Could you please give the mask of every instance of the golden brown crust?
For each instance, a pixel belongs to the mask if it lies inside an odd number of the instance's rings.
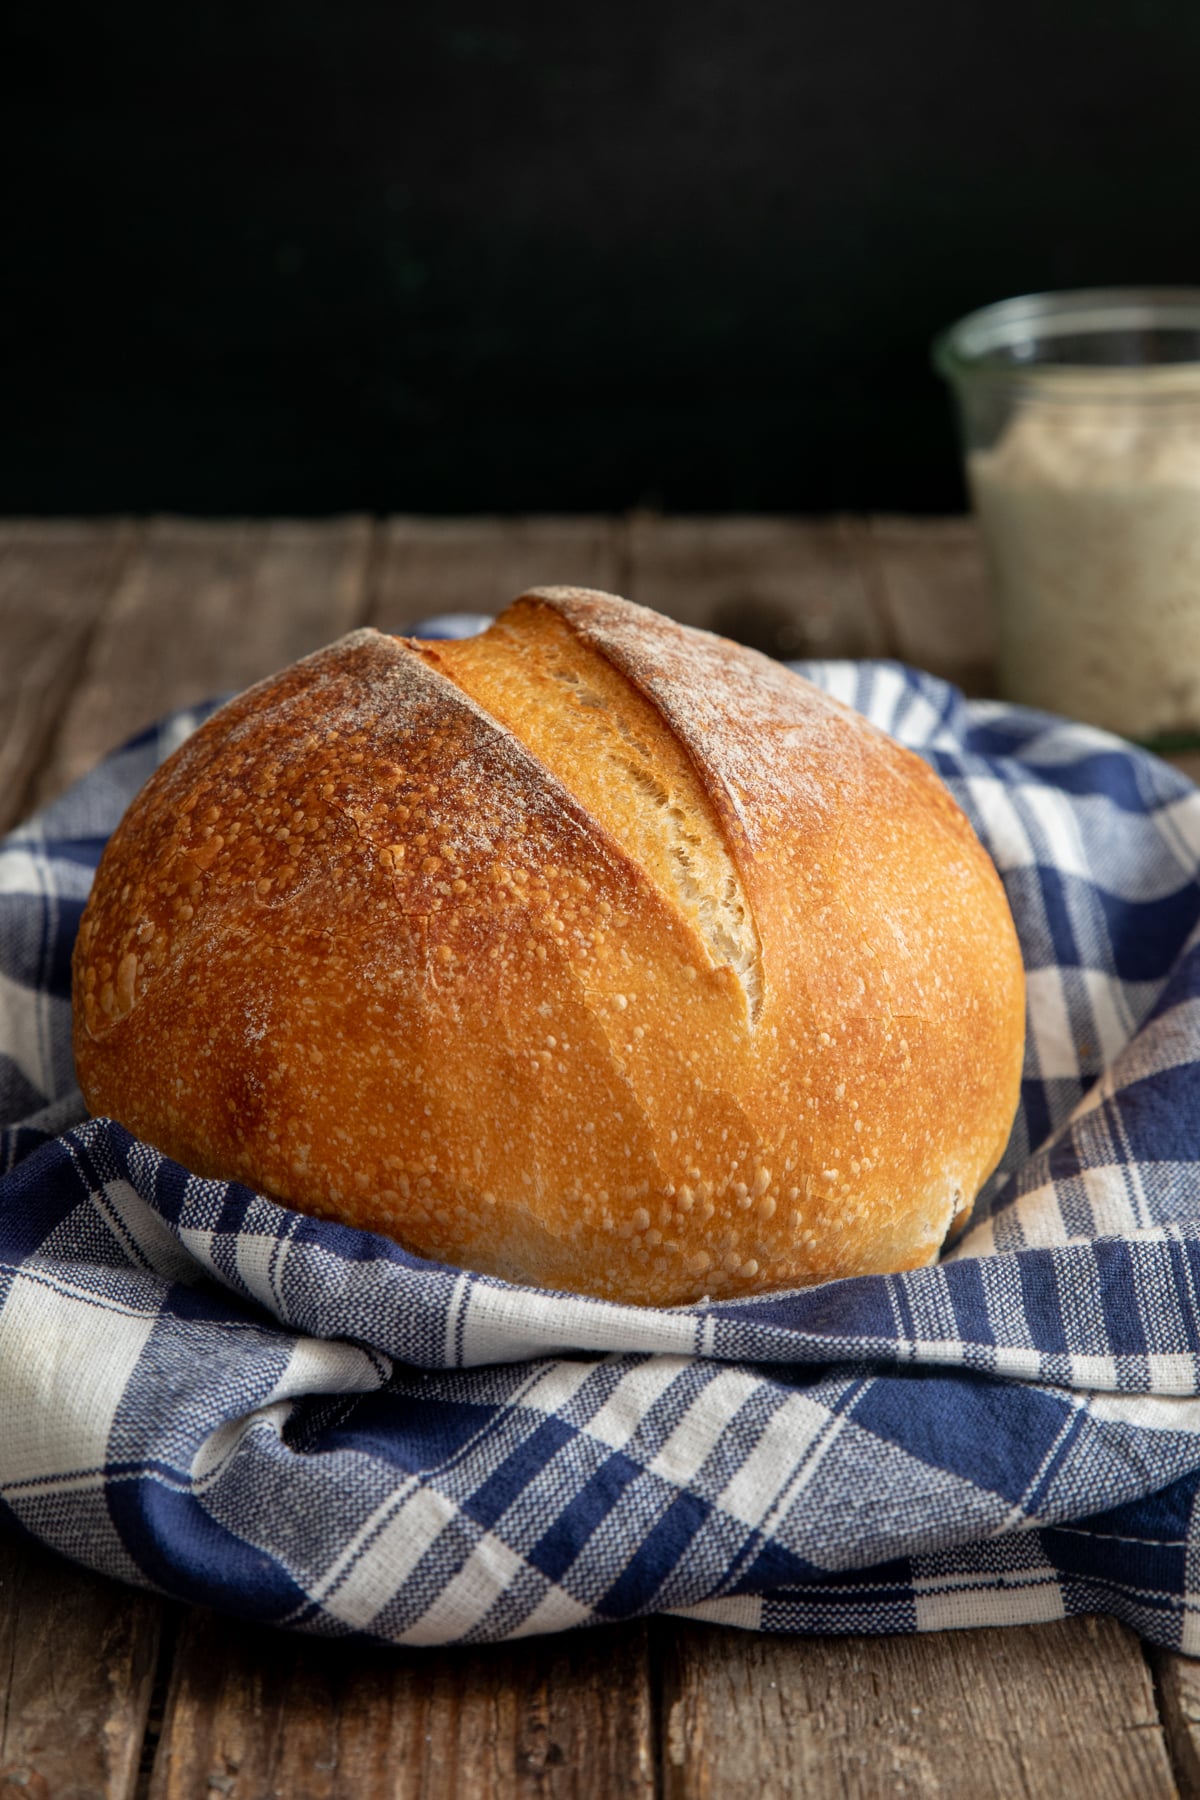
[[[356,633],[226,706],[168,762],[134,803],[106,852],[76,946],[76,1058],[86,1098],[201,1174],[238,1178],[310,1211],[392,1234],[420,1253],[524,1281],[659,1305],[918,1264],[931,1258],[1002,1152],[1015,1105],[1023,1032],[1023,983],[1014,933],[997,875],[942,785],[922,763],[775,663],[605,596],[543,589],[509,614],[505,669],[488,670],[486,638],[468,652]],[[605,798],[609,739],[645,786],[645,805]],[[695,902],[689,883],[727,868],[725,912]]]

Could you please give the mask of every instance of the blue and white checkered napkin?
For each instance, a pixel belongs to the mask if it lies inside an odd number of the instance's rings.
[[[503,1638],[665,1610],[776,1632],[906,1632],[1111,1610],[1154,1641],[1200,1653],[1200,794],[1169,768],[1105,735],[997,704],[967,704],[948,686],[890,665],[823,664],[806,672],[927,757],[950,783],[1003,873],[1028,964],[1030,1025],[1022,1106],[1007,1155],[965,1239],[939,1268],[662,1313],[523,1289],[417,1260],[386,1240],[301,1217],[243,1188],[195,1178],[110,1122],[86,1119],[74,1088],[69,1042],[69,949],[101,843],[141,781],[202,715],[179,716],[117,756],[0,847],[0,1488],[6,1513],[36,1537],[99,1570],[269,1622],[415,1644]]]

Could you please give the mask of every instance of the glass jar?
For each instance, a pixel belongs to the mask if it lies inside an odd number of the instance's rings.
[[[1200,733],[1200,289],[1091,290],[1018,298],[972,313],[938,337],[934,364],[951,384],[958,403],[969,488],[980,528],[997,626],[999,691],[1008,698],[1075,717],[1146,742],[1178,743]]]

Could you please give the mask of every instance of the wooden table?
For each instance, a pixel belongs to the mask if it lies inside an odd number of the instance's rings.
[[[17,1539],[0,1535],[0,1800],[128,1800],[376,1800],[385,1796],[587,1797],[954,1796],[1158,1796],[1200,1793],[1200,1664],[1143,1650],[1131,1632],[1104,1617],[895,1640],[777,1640],[665,1619],[493,1648],[393,1653],[262,1632],[97,1579]],[[975,537],[966,522],[689,520],[640,514],[624,518],[434,521],[16,523],[0,527],[0,830],[63,787],[119,741],[165,709],[245,684],[362,622],[393,630],[440,610],[493,610],[527,585],[558,580],[603,587],[788,654],[901,656],[986,692],[992,656]]]

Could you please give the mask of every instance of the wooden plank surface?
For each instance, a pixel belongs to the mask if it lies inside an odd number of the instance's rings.
[[[780,1795],[1171,1794],[1168,1749],[1142,1651],[1110,1620],[898,1640],[782,1641],[673,1621],[479,1651],[428,1651],[405,1656],[263,1634],[194,1613],[185,1624],[150,1782],[154,1795],[489,1795]],[[128,733],[169,707],[251,681],[367,618],[390,630],[440,610],[495,610],[522,587],[552,580],[607,587],[786,654],[900,654],[978,689],[988,685],[990,649],[977,547],[963,522],[675,520],[640,514],[632,519],[221,525],[162,520],[152,525],[0,528],[0,803],[12,809],[63,784]],[[0,1665],[9,1667],[0,1796],[133,1793],[161,1615],[159,1604],[74,1571],[13,1540],[0,1540]],[[1181,1791],[1200,1794],[1197,1665],[1158,1655],[1158,1692]]]
[[[1150,1653],[1150,1662],[1155,1675],[1159,1708],[1182,1800],[1196,1800],[1200,1793],[1200,1661],[1154,1649]]]
[[[108,751],[166,711],[243,686],[270,673],[361,622],[366,603],[366,580],[372,533],[368,520],[353,519],[325,522],[214,523],[173,520],[153,522],[129,560],[92,642],[86,664],[39,783],[40,797],[48,797],[87,770]]]
[[[41,769],[51,749],[64,706],[79,683],[90,640],[139,535],[134,526],[118,524],[15,522],[0,524],[0,831],[9,829],[30,806]]]
[[[806,1796],[808,1800],[882,1800],[887,1796],[962,1796],[966,1800],[1046,1800],[1065,1795],[1097,1800],[1165,1800],[1177,1792],[1145,1660],[1133,1635],[1110,1619],[1088,1619],[1028,1627],[941,1633],[916,1638],[780,1640],[723,1630],[679,1632],[663,1674],[664,1800],[760,1800],[760,1796]]]
[[[970,695],[993,693],[994,632],[988,607],[983,560],[976,530],[970,520],[923,521],[885,518],[864,522],[861,541],[863,564],[872,596],[885,624],[891,655],[957,683]]]
[[[419,620],[448,612],[496,613],[526,589],[541,585],[576,585],[624,593],[628,576],[623,523],[605,517],[505,519],[392,519],[383,527],[372,576],[371,622],[384,631],[406,632]]]
[[[160,1601],[87,1573],[20,1539],[0,1537],[0,1670],[4,1671],[3,1699],[0,1703],[0,1800],[84,1800],[132,1800],[139,1771],[139,1757],[155,1673],[163,1608]]]
[[[639,513],[629,522],[629,598],[693,624],[737,638],[767,653],[785,658],[878,656],[891,653],[891,645],[862,564],[866,534],[856,522],[739,518],[687,519]]]
[[[230,1800],[278,1795],[290,1800],[370,1800],[374,1796],[431,1800],[653,1800],[655,1785],[647,1627],[641,1625],[485,1648],[402,1653],[249,1630],[208,1614],[194,1613],[179,1645],[166,1720],[149,1790],[150,1800],[185,1800],[214,1791]]]

